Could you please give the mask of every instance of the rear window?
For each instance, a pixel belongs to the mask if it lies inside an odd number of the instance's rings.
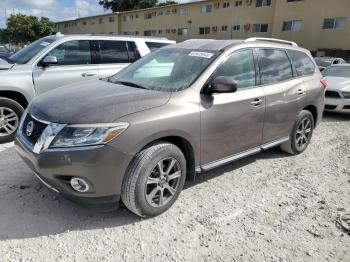
[[[289,50],[287,52],[291,59],[294,65],[299,76],[303,76],[312,75],[315,71],[315,66],[309,56],[304,53],[299,51]]]
[[[266,49],[259,49],[259,58],[260,74],[261,84],[265,85],[272,84],[287,80],[293,78],[293,73],[291,64],[289,58],[284,50]]]
[[[169,45],[169,43],[165,43],[153,42],[146,42],[146,44],[150,50],[151,52],[162,47]]]
[[[99,41],[100,46],[101,58],[101,62],[102,64],[115,63],[129,63],[129,59],[127,46],[127,42],[125,41],[113,41],[101,40],[103,41]]]

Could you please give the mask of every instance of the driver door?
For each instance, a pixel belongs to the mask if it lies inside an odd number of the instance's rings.
[[[253,50],[249,49],[243,49],[232,53],[218,68],[211,79],[213,79],[218,76],[224,76],[233,78],[237,83],[237,91],[233,93],[227,93],[201,94],[201,161],[203,170],[207,170],[235,159],[235,155],[250,150],[256,150],[261,145],[263,129],[265,108],[265,97],[263,89],[256,85],[257,81],[257,70]]]
[[[93,63],[95,58],[92,54],[89,40],[74,40],[72,41],[68,41],[61,44],[50,51],[46,56],[55,56],[58,62],[57,65],[53,65],[45,67],[41,66],[40,61],[33,71],[33,78],[35,89],[37,94],[41,94],[52,89],[66,85],[86,80],[98,79],[98,65]]]

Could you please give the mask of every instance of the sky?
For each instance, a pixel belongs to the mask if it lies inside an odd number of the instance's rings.
[[[105,10],[98,4],[98,0],[0,0],[0,28],[6,27],[6,15],[7,17],[14,13],[21,13],[29,15],[34,15],[40,17],[44,16],[49,18],[55,22],[87,16],[95,15],[110,12],[109,10]],[[192,0],[177,0],[177,2],[188,2]],[[161,2],[166,0],[160,0]]]
[[[29,15],[34,15],[40,17],[44,16],[49,18],[55,22],[80,17],[99,14],[111,11],[106,11],[98,4],[98,0],[0,0],[0,28],[6,27],[6,18],[13,13],[21,13]]]

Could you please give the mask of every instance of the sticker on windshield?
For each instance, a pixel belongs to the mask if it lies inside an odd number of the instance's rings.
[[[48,42],[43,42],[41,43],[40,44],[40,45],[45,47],[51,44]]]
[[[200,57],[204,58],[208,58],[208,59],[212,57],[213,55],[212,53],[204,52],[196,52],[192,51],[188,56]]]

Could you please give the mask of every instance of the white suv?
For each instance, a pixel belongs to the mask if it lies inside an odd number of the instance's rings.
[[[55,35],[42,38],[4,60],[0,60],[0,143],[7,142],[13,140],[15,132],[18,127],[19,119],[27,105],[34,97],[52,89],[73,83],[88,80],[108,77],[113,75],[133,62],[154,50],[163,46],[176,43],[165,38],[91,35],[63,35],[59,33]]]

